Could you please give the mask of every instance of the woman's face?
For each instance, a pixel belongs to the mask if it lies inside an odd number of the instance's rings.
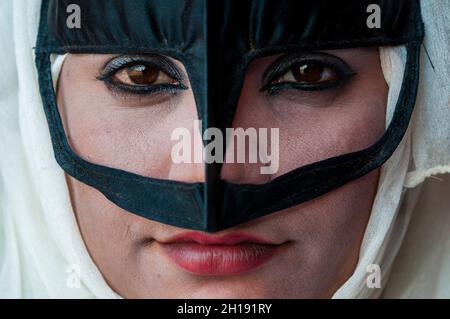
[[[348,279],[357,264],[360,247],[376,192],[379,171],[374,172],[311,201],[214,234],[216,238],[237,232],[260,238],[276,247],[270,260],[248,271],[203,275],[183,269],[169,257],[163,243],[188,230],[148,220],[122,210],[104,197],[99,191],[67,176],[73,206],[83,238],[93,259],[110,286],[123,297],[174,298],[286,298],[312,297],[329,298]],[[252,62],[246,73],[233,124],[233,128],[279,128],[279,170],[272,175],[261,175],[260,170],[261,163],[223,164],[222,178],[235,183],[263,183],[303,165],[366,148],[376,142],[384,132],[387,94],[387,88],[381,69],[378,50],[370,48],[326,51],[294,55],[280,55],[261,58]],[[90,54],[68,54],[61,71],[57,92],[58,106],[71,147],[82,157],[91,162],[127,170],[144,176],[188,182],[204,181],[204,164],[175,164],[171,157],[172,146],[171,134],[175,128],[188,128],[194,139],[201,140],[200,135],[193,122],[197,119],[196,105],[188,74],[182,63],[171,58],[145,55],[122,56]]]

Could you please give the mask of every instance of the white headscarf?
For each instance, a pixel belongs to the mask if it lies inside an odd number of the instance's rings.
[[[3,0],[0,4],[0,115],[0,297],[13,298],[119,298],[107,284],[90,257],[80,234],[72,209],[64,173],[55,161],[38,87],[33,48],[35,44],[39,19],[40,0]],[[445,285],[443,279],[450,283],[450,202],[450,157],[450,60],[448,35],[450,31],[450,0],[422,0],[422,12],[426,29],[425,45],[429,56],[422,55],[421,82],[414,116],[406,136],[392,157],[382,168],[378,190],[360,252],[360,259],[354,273],[336,293],[334,298],[364,298],[384,296],[391,297],[450,297],[450,285]],[[388,122],[392,114],[401,84],[406,55],[404,48],[381,48],[380,53],[383,71],[390,88],[388,100]],[[379,264],[381,271],[383,289],[368,288],[366,267],[371,264]],[[59,72],[60,66],[53,64],[54,75]],[[426,179],[439,173],[439,178]]]

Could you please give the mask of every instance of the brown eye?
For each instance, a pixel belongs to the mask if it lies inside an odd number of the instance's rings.
[[[118,71],[114,76],[115,80],[124,84],[131,85],[136,85],[141,86],[161,84],[178,84],[178,81],[159,69],[154,67],[142,64],[138,64],[123,69]]]
[[[275,81],[276,83],[289,82],[296,82],[300,83],[313,84],[333,81],[338,80],[338,76],[334,71],[327,67],[323,65],[316,63],[305,63],[291,69],[282,76]]]

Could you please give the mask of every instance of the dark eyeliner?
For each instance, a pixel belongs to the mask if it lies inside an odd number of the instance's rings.
[[[115,92],[130,94],[150,94],[160,92],[174,92],[178,90],[184,90],[188,88],[183,84],[184,80],[184,76],[177,66],[169,59],[163,56],[155,54],[148,54],[144,55],[122,55],[113,58],[107,62],[96,79],[103,81],[109,89]],[[149,66],[157,69],[165,73],[180,83],[174,84],[137,85],[130,85],[119,82],[113,79],[114,74],[124,69],[139,64]]]
[[[341,86],[343,84],[353,76],[357,74],[347,63],[338,57],[330,54],[319,52],[305,52],[301,53],[289,53],[282,56],[275,60],[265,71],[263,77],[263,85],[259,92],[266,92],[271,95],[276,94],[284,89],[295,89],[307,91],[318,91],[330,89]],[[338,79],[334,81],[330,81],[322,83],[317,83],[313,84],[289,82],[274,83],[272,82],[287,72],[295,67],[299,67],[306,63],[313,63],[320,64],[331,69],[337,75]]]

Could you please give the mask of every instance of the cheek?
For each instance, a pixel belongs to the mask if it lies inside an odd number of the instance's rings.
[[[66,177],[70,189],[71,199],[83,237],[94,257],[101,260],[110,255],[115,254],[119,251],[126,252],[125,246],[130,246],[133,239],[132,233],[129,228],[136,217],[124,211],[105,198],[101,193],[85,184],[81,183],[69,176]],[[106,249],[110,244],[113,249]],[[108,259],[113,260],[113,258]]]
[[[193,121],[198,118],[192,90],[182,92],[173,97],[151,101],[148,97],[120,97],[110,92],[102,82],[95,79],[91,71],[82,69],[78,71],[74,70],[72,61],[66,61],[61,74],[57,97],[58,107],[62,117],[65,130],[72,149],[81,157],[90,162],[98,164],[121,169],[145,176],[157,178],[171,179],[173,167],[171,156],[172,147],[171,134],[177,128],[183,128],[188,130],[192,136],[197,136]]]
[[[321,93],[301,92],[288,92],[284,95],[269,97],[263,94],[252,94],[258,90],[251,84],[257,80],[247,79],[244,85],[233,124],[234,127],[252,128],[279,128],[279,170],[269,178],[275,178],[299,167],[333,157],[368,148],[379,140],[385,131],[386,98],[388,89],[380,70],[376,69],[372,74],[363,74],[343,88],[341,92],[325,92]],[[241,170],[240,176],[245,176],[251,180],[238,180],[242,182],[259,183],[266,182],[268,177],[259,175],[260,165],[239,164],[239,169],[236,164],[228,167],[223,174],[226,178],[237,182],[238,175],[231,172]]]
[[[72,202],[83,239],[94,262],[111,288],[124,296],[136,296],[136,288],[144,284],[140,283],[143,276],[151,281],[152,286],[157,285],[158,264],[153,260],[140,267],[141,260],[139,252],[140,242],[143,236],[151,234],[157,227],[157,223],[147,220],[126,212],[105,198],[102,194],[86,185],[79,182],[70,177],[67,177]]]
[[[290,251],[286,258],[289,262],[282,266],[285,270],[285,276],[298,284],[291,289],[300,295],[314,298],[321,297],[329,297],[351,276],[358,262],[360,247],[370,215],[373,199],[376,193],[379,172],[377,170],[326,195],[294,208],[290,209],[280,217],[284,231],[292,236],[296,247]]]

